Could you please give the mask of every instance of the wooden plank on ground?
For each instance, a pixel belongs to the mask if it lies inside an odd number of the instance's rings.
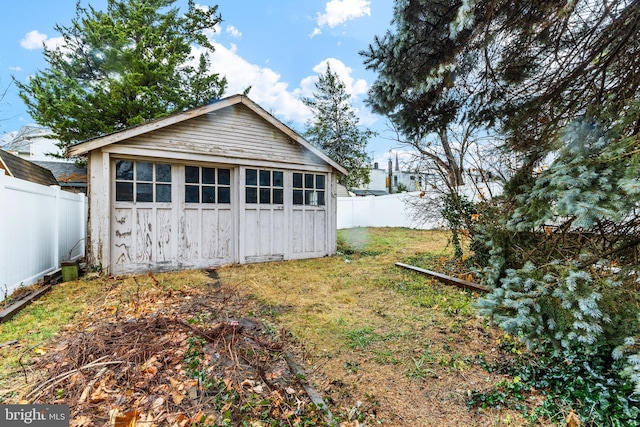
[[[445,275],[440,273],[410,265],[401,263],[395,263],[396,266],[402,267],[408,269],[427,275],[436,279],[443,283],[456,286],[462,288],[482,292],[488,292],[491,290],[484,286],[468,281]]]
[[[0,312],[0,323],[6,322],[18,312],[32,301],[38,298],[43,294],[47,292],[53,285],[46,285],[31,294],[25,298],[18,301]]]

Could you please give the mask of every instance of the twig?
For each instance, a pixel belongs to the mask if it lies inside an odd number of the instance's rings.
[[[89,392],[99,378],[106,372],[108,366],[104,366],[94,377],[87,385],[83,391],[80,398],[78,403],[81,404],[85,401],[88,396]]]
[[[51,378],[37,387],[25,396],[28,398],[34,396],[39,392],[47,390],[56,385],[80,371],[101,366],[115,365],[124,363],[124,361],[120,361],[98,362],[104,359],[108,356],[103,356],[95,361],[81,367],[66,372],[58,375],[55,377]]]

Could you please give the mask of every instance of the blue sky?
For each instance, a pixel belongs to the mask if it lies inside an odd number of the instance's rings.
[[[217,4],[223,21],[211,36],[217,50],[212,59],[212,70],[228,77],[229,84],[227,95],[242,92],[247,86],[253,86],[249,96],[264,108],[297,130],[303,130],[310,113],[299,99],[303,96],[311,96],[318,74],[325,71],[327,60],[346,84],[361,124],[379,132],[380,136],[369,142],[368,150],[383,167],[389,157],[389,150],[396,147],[385,132],[387,126],[385,118],[372,114],[362,102],[370,85],[375,79],[375,74],[365,69],[359,51],[367,48],[376,35],[383,35],[391,25],[393,0],[222,0],[207,2],[202,0],[195,3],[203,6]],[[0,137],[34,122],[28,114],[15,86],[11,84],[12,76],[21,81],[25,81],[38,70],[47,67],[43,57],[42,44],[52,45],[60,42],[60,35],[53,30],[56,23],[67,25],[75,15],[76,0],[29,0],[28,4],[15,1],[3,3],[3,24],[0,30],[0,89],[9,89],[0,106]],[[81,0],[82,7],[90,4],[97,9],[106,9],[107,0]],[[179,0],[174,4],[185,11],[187,0]]]

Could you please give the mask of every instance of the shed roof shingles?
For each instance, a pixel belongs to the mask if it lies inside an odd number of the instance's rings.
[[[51,171],[3,150],[0,150],[0,167],[8,172],[9,176],[20,179],[44,185],[58,185],[58,182]]]

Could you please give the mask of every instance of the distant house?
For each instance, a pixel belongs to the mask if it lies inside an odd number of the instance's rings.
[[[54,157],[49,155],[51,153],[60,153],[59,149],[56,145],[56,140],[50,138],[52,134],[50,130],[44,127],[29,125],[23,127],[10,139],[0,147],[0,148],[26,160],[35,161],[49,161],[68,162],[68,160]]]
[[[48,186],[54,185],[58,185],[58,182],[50,170],[49,170],[17,156],[6,151],[0,150],[0,170],[2,170],[4,174],[12,177]]]
[[[357,196],[380,196],[403,191],[421,191],[425,189],[430,181],[430,176],[428,173],[420,172],[416,170],[412,171],[400,170],[397,158],[396,156],[395,169],[391,160],[389,160],[388,169],[380,169],[377,162],[369,171],[370,182],[356,189],[351,189],[351,192]]]
[[[203,106],[74,145],[68,151],[69,156],[87,156],[89,205],[89,263],[113,274],[207,267],[225,264],[322,257],[336,252],[336,210],[337,174],[348,172],[321,151],[245,96],[235,95]]]
[[[50,170],[55,177],[59,186],[64,190],[79,193],[87,193],[87,169],[86,165],[82,166],[72,162],[40,161],[33,161],[33,163]]]

